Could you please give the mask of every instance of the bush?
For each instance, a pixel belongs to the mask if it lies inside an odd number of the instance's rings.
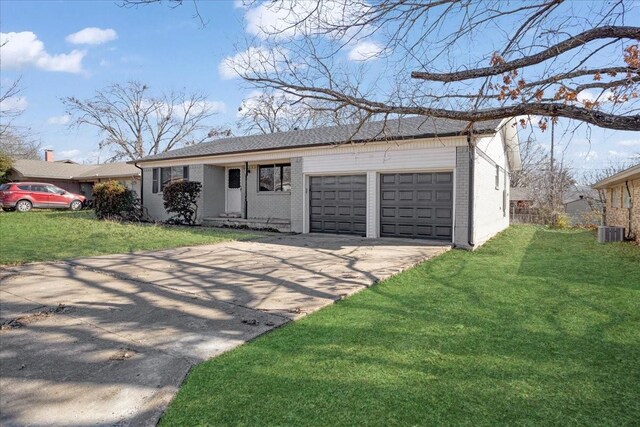
[[[568,215],[564,213],[558,213],[556,217],[555,225],[552,225],[552,228],[559,229],[565,229],[571,227],[571,223],[570,219]]]
[[[138,205],[134,193],[119,182],[111,180],[94,185],[93,190],[93,204],[95,213],[98,219],[125,220],[139,219]]]
[[[202,186],[200,182],[184,181],[176,181],[164,187],[163,192],[164,206],[167,212],[175,214],[167,222],[174,224],[194,225],[197,217],[197,202],[201,192]]]

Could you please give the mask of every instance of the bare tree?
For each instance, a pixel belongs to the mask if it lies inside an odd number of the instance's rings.
[[[637,14],[640,4],[620,1],[608,2],[567,2],[563,0],[539,0],[535,2],[507,2],[500,0],[433,0],[422,2],[408,2],[404,0],[383,0],[370,7],[364,0],[319,0],[303,2],[269,2],[248,4],[277,18],[262,26],[253,43],[260,43],[262,54],[259,58],[241,55],[233,68],[244,78],[262,90],[277,89],[302,100],[328,102],[340,107],[355,107],[369,114],[398,115],[414,114],[472,122],[535,114],[538,126],[545,129],[549,119],[568,118],[609,129],[640,130],[638,88],[640,83],[639,28],[627,25],[628,18]],[[361,43],[375,44],[366,57],[352,55],[364,63],[377,58],[384,64],[369,79],[374,97],[351,92],[342,79],[354,66],[337,60],[344,52],[350,55]]]
[[[302,100],[281,92],[272,91],[268,92],[256,92],[243,101],[239,109],[240,116],[237,125],[241,132],[245,134],[264,134],[316,127],[356,123],[361,120],[360,111],[356,109],[336,109],[331,105],[323,105],[319,102]]]
[[[217,130],[207,125],[207,120],[211,118],[215,113],[203,94],[195,93],[188,95],[181,92],[172,92],[154,96],[149,93],[150,89],[147,85],[134,81],[123,85],[115,84],[97,92],[93,98],[82,100],[72,97],[63,99],[67,112],[73,116],[72,126],[90,126],[99,130],[103,137],[98,148],[108,148],[113,154],[108,161],[127,160],[135,160],[145,156],[157,154],[176,148],[199,143],[208,138],[210,134],[217,134]]]
[[[21,99],[23,91],[20,78],[12,81],[6,80],[0,81],[0,153],[12,159],[18,159],[22,158],[35,159],[39,158],[40,145],[32,136],[30,129],[16,124],[14,121],[24,113],[24,109],[18,101]],[[6,86],[2,86],[4,82]]]
[[[541,170],[545,169],[549,162],[549,157],[545,150],[540,146],[538,141],[532,137],[521,139],[520,145],[521,169],[517,171],[513,171],[510,176],[510,183],[512,187],[530,187],[532,182],[535,181]]]

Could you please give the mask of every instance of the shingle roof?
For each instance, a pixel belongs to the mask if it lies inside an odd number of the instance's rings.
[[[28,178],[69,179],[96,178],[109,178],[116,177],[137,176],[141,173],[135,166],[125,163],[111,163],[99,165],[85,165],[55,162],[49,162],[38,160],[17,159],[11,167],[21,175]]]
[[[269,134],[244,136],[227,138],[173,150],[163,153],[143,158],[138,161],[144,161],[206,156],[258,151],[338,144],[348,142],[366,142],[370,141],[452,136],[464,133],[469,123],[465,121],[432,118],[421,116],[365,123],[359,129],[357,125],[347,125],[299,130]],[[494,133],[501,121],[496,120],[475,123],[474,128],[475,133]]]
[[[520,200],[529,201],[533,200],[532,192],[529,188],[523,187],[510,187],[510,201],[516,201]]]

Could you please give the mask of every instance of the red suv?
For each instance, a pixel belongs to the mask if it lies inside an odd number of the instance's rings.
[[[45,183],[31,182],[21,182],[17,183],[8,183],[0,185],[0,205],[4,211],[10,211],[16,210],[20,212],[27,212],[34,208],[57,208],[70,209],[75,211],[82,209],[86,202],[85,196],[74,194],[53,185]]]

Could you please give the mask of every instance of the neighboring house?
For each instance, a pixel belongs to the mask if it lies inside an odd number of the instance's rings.
[[[518,210],[529,209],[533,207],[534,200],[531,194],[531,189],[524,187],[512,187],[510,190],[510,205],[512,209]]]
[[[45,161],[19,159],[15,161],[7,174],[8,179],[15,182],[26,181],[36,181],[50,183],[73,193],[82,194],[91,200],[93,184],[108,180],[117,180],[136,192],[140,194],[140,170],[133,165],[126,163],[110,163],[98,165],[78,164],[68,160],[54,162],[52,153],[48,150],[45,154]]]
[[[573,225],[599,225],[602,221],[603,206],[599,199],[598,191],[586,186],[575,186],[568,189],[565,193],[563,199],[564,210]]]
[[[625,227],[625,236],[640,243],[640,164],[638,164],[602,180],[593,185],[594,189],[604,191],[606,196],[605,217],[605,225]]]
[[[468,122],[418,117],[381,122],[293,131],[270,134],[228,138],[183,148],[144,158],[134,163],[144,168],[142,192],[143,203],[151,217],[158,220],[167,219],[162,196],[163,187],[172,180],[185,178],[203,183],[197,221],[205,225],[273,228],[299,233],[341,233],[371,237],[406,237],[444,240],[466,248],[479,245],[508,226],[509,172],[521,168],[515,120],[477,122],[472,133],[467,131]]]

